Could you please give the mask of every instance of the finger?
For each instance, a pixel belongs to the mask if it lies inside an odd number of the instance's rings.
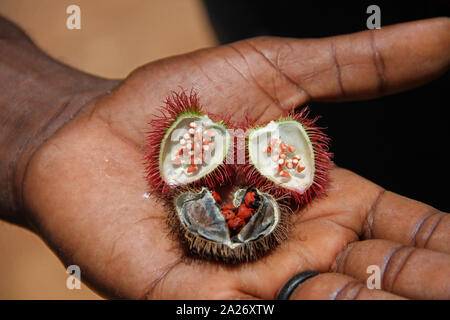
[[[340,168],[334,168],[330,173],[330,183],[326,197],[317,200],[311,205],[302,210],[300,222],[304,223],[309,220],[325,219],[354,231],[356,235],[364,239],[370,239],[374,238],[392,240],[407,245],[450,253],[450,219],[449,215],[422,203],[387,191],[370,181],[350,171]]]
[[[293,102],[300,104],[308,100],[347,100],[372,98],[397,92],[417,86],[441,74],[448,68],[450,61],[450,18],[437,18],[394,25],[377,30],[371,30],[348,35],[312,40],[299,40],[266,38],[250,40],[243,42],[241,52],[249,63],[249,68],[255,71],[258,66],[259,72],[254,71],[254,77],[258,79],[262,87],[280,102],[280,106],[293,107],[293,105],[283,103],[283,96],[278,97],[277,93],[283,93],[285,88],[294,88],[301,92]],[[268,120],[276,114],[276,108],[270,108],[265,114],[260,116],[260,120]],[[264,69],[273,69],[271,77],[264,79]]]
[[[372,207],[369,211],[364,226],[364,234],[365,238],[375,238],[388,239],[399,242],[406,245],[435,250],[443,252],[450,253],[450,215],[420,202],[406,198],[391,192],[380,191]]]
[[[409,298],[418,299],[450,299],[450,279],[448,276],[450,273],[450,256],[446,254],[429,250],[410,247],[386,240],[369,240],[350,244],[338,257],[335,264],[332,269],[337,272],[346,274],[359,280],[359,281],[366,282],[372,273],[377,277],[375,269],[379,268],[380,283],[381,289]]]
[[[390,300],[405,299],[397,295],[378,289],[368,289],[364,284],[357,280],[346,275],[335,273],[323,273],[307,280],[299,285],[293,292],[290,297],[290,300],[306,300],[310,299],[315,300],[375,300],[375,299]]]

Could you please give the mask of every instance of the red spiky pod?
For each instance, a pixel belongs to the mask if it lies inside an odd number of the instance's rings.
[[[293,113],[276,121],[272,121],[264,126],[258,126],[251,128],[246,140],[246,163],[240,168],[248,184],[257,188],[265,190],[277,198],[283,198],[291,205],[302,206],[311,201],[314,197],[323,195],[328,182],[328,173],[332,164],[328,145],[329,139],[316,124],[318,118],[309,118],[309,111],[307,106],[297,113]]]
[[[224,163],[231,146],[231,137],[227,129],[227,123],[223,120],[219,120],[213,115],[202,110],[197,93],[192,90],[188,96],[184,90],[178,93],[174,92],[166,99],[165,104],[149,123],[144,159],[146,167],[146,177],[151,189],[161,195],[170,197],[177,187],[196,186],[208,187],[212,189],[216,186],[231,182],[232,167]]]

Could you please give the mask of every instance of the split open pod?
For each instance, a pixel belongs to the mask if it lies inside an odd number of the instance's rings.
[[[262,192],[254,188],[250,187],[243,189],[236,189],[229,204],[222,204],[213,193],[205,188],[198,190],[191,190],[179,193],[173,200],[172,206],[169,207],[169,225],[184,245],[188,254],[206,259],[230,263],[236,263],[252,261],[263,255],[275,247],[287,238],[287,230],[286,226],[288,209],[280,204],[272,195]]]
[[[215,121],[209,118],[213,116],[203,111],[199,103],[199,99],[195,93],[188,95],[184,92],[174,93],[168,97],[160,115],[156,115],[154,119],[149,123],[150,127],[147,138],[145,161],[147,174],[147,180],[152,190],[161,196],[170,197],[179,188],[189,186],[206,187],[213,188],[219,184],[231,183],[232,167],[224,164],[232,143],[232,138],[225,123],[219,120]]]
[[[308,118],[309,112],[308,108],[303,108],[302,111],[277,120],[271,121],[266,125],[250,128],[247,136],[246,147],[246,161],[242,169],[248,183],[256,187],[266,189],[277,198],[284,197],[291,206],[298,207],[310,202],[315,197],[324,193],[328,180],[328,173],[331,167],[331,154],[328,147],[329,139],[316,124],[318,118]]]
[[[239,263],[253,261],[270,251],[287,238],[290,217],[296,209],[324,191],[331,162],[327,144],[329,139],[315,126],[316,119],[308,119],[306,109],[298,114],[259,126],[248,128],[244,144],[237,142],[233,132],[234,126],[202,111],[196,94],[187,95],[183,92],[173,94],[167,99],[161,115],[150,122],[146,155],[147,177],[151,190],[160,195],[167,205],[167,220],[170,232],[179,240],[189,256],[229,263]],[[245,163],[235,163],[239,151],[244,153]],[[245,146],[243,150],[238,150],[238,146]]]

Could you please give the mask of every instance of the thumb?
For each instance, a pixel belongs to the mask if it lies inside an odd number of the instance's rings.
[[[413,88],[433,79],[446,71],[450,64],[450,18],[434,18],[384,27],[378,30],[369,30],[352,34],[318,39],[294,39],[265,37],[245,40],[232,45],[239,50],[249,63],[249,68],[261,86],[274,97],[278,97],[280,104],[292,101],[289,107],[295,107],[311,100],[334,101],[366,99],[378,97]],[[271,110],[267,109],[266,113],[260,116],[260,121],[265,121],[274,116]],[[290,88],[291,95],[284,93]],[[272,74],[266,71],[272,69]]]

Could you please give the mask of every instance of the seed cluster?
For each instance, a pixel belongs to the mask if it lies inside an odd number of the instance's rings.
[[[289,179],[291,178],[291,174],[296,172],[300,173],[306,168],[302,163],[300,156],[297,154],[295,154],[295,147],[287,144],[280,139],[274,138],[269,140],[269,141],[265,152],[271,155],[273,163],[275,163],[274,170],[280,176]]]
[[[190,122],[188,132],[181,137],[178,144],[178,148],[175,153],[175,155],[171,160],[174,165],[179,166],[187,163],[186,173],[191,174],[197,172],[205,159],[208,153],[212,151],[215,146],[214,138],[216,134],[215,130],[208,129],[204,130],[203,127],[195,122]]]
[[[231,205],[226,205],[221,208],[221,213],[225,218],[229,233],[231,237],[239,233],[242,229],[256,212],[259,206],[260,196],[254,191],[249,190],[245,195],[244,199],[238,207]],[[217,192],[213,191],[212,194],[217,204],[221,202],[220,196]]]

